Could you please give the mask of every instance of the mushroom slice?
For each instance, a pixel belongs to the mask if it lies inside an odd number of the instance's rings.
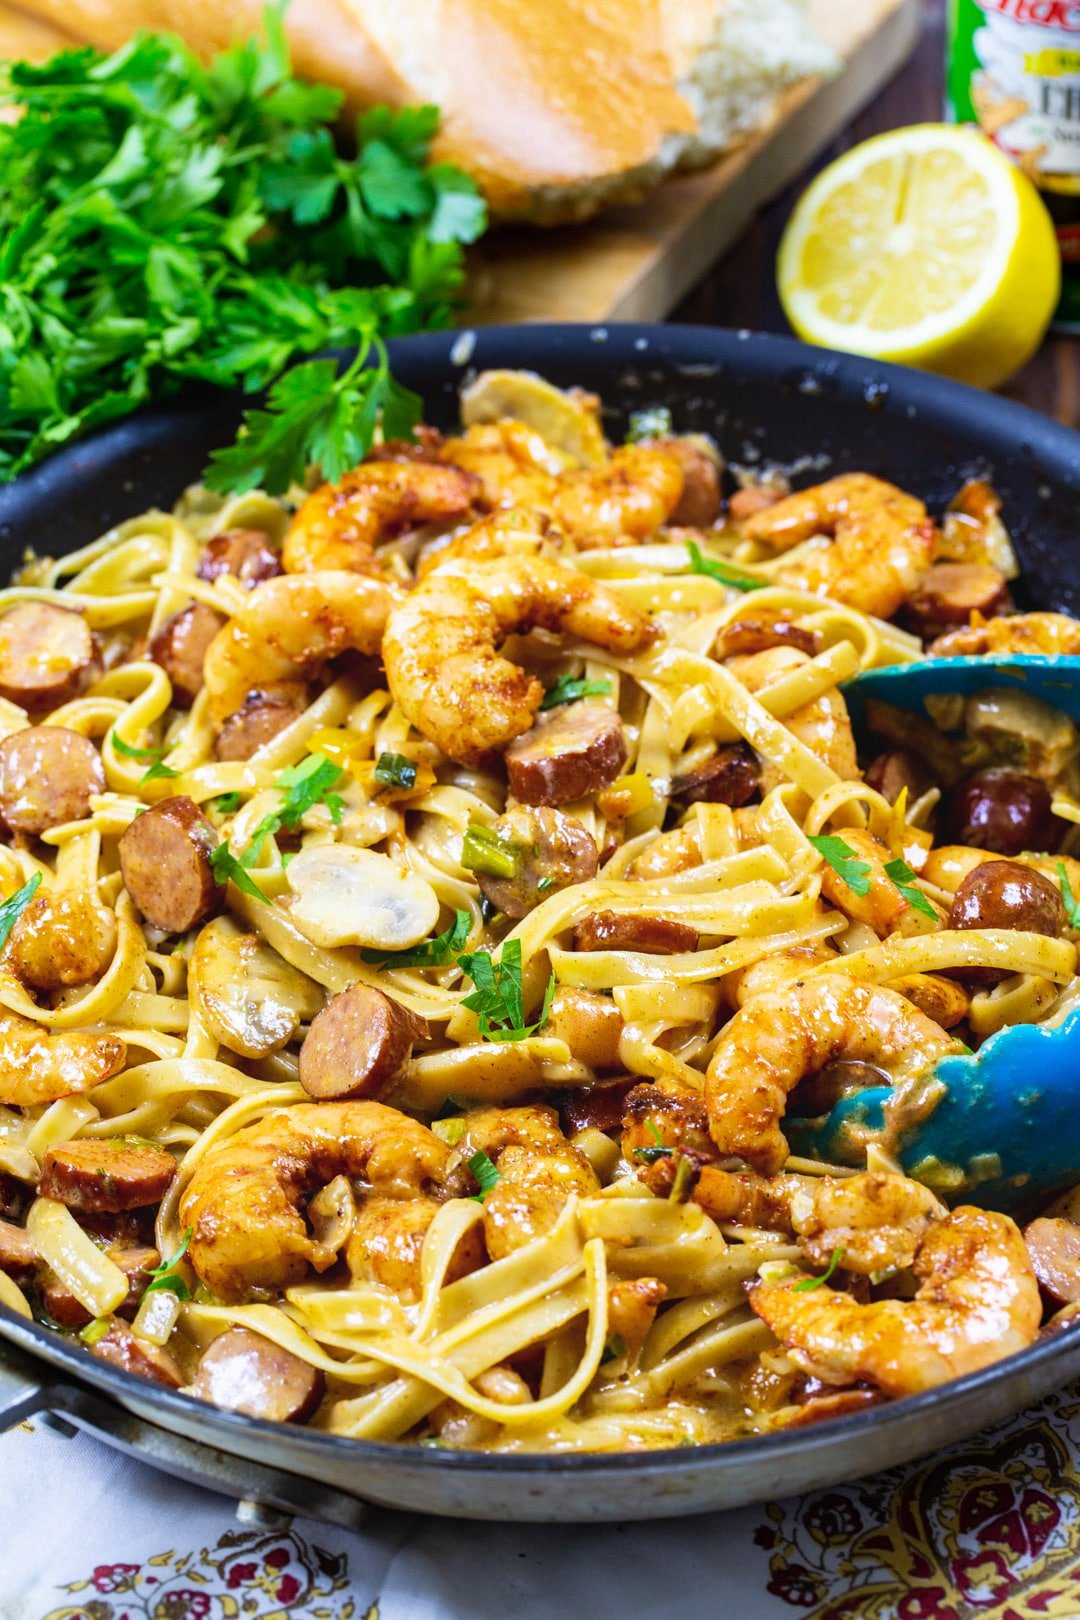
[[[325,1003],[321,987],[286,962],[256,934],[243,932],[233,921],[222,916],[206,925],[198,935],[188,969],[189,994],[197,1016],[219,1043],[240,1056],[257,1059],[280,1049],[292,1038],[301,1022],[313,1018]]]
[[[481,373],[461,394],[461,412],[464,425],[493,423],[508,418],[520,421],[540,435],[547,445],[565,455],[582,467],[599,466],[606,460],[606,447],[600,423],[598,398],[579,389],[563,391],[530,371],[490,370]]]
[[[416,945],[432,933],[439,918],[439,900],[431,886],[381,853],[339,844],[326,844],[303,850],[290,861],[286,872],[294,897],[288,915],[295,925],[312,943],[324,947],[355,945],[390,950]]]
[[[1011,688],[989,687],[967,698],[963,721],[969,734],[988,746],[996,760],[1042,779],[1053,786],[1076,761],[1078,747],[1077,727],[1069,717],[1033,694]]]

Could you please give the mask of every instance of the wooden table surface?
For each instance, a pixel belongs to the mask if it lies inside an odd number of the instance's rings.
[[[925,20],[918,50],[906,68],[794,188],[769,209],[674,313],[673,320],[785,333],[789,331],[776,294],[774,265],[779,239],[794,202],[813,174],[842,151],[872,135],[905,124],[939,120],[943,117],[945,0],[924,0]],[[1001,392],[1056,417],[1075,427],[1080,427],[1080,338],[1051,333],[1034,359]]]

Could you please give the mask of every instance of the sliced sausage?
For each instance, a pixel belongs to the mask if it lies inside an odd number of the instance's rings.
[[[786,621],[764,617],[749,616],[729,622],[719,633],[713,648],[713,658],[722,659],[735,655],[752,654],[782,646],[790,646],[813,657],[823,649],[823,639],[819,632],[808,630]]]
[[[667,955],[697,950],[699,937],[697,931],[687,925],[659,917],[639,915],[621,915],[606,910],[587,915],[576,924],[574,930],[574,948],[579,951],[620,950]]]
[[[1001,571],[987,563],[954,561],[941,561],[932,565],[904,607],[905,624],[928,641],[959,625],[968,625],[973,611],[992,618],[1009,605],[1007,583]]]
[[[620,775],[629,755],[619,715],[611,708],[599,703],[578,702],[563,705],[546,715],[507,748],[505,755],[510,791],[515,798],[528,805],[555,806],[576,802],[610,785]]]
[[[624,1027],[623,1017],[611,997],[572,987],[561,987],[554,994],[545,1033],[566,1042],[575,1058],[594,1071],[619,1067],[619,1045]]]
[[[1053,852],[1060,838],[1060,828],[1051,810],[1051,796],[1047,785],[1038,778],[1007,769],[991,768],[968,776],[951,789],[944,802],[947,840],[989,850],[1007,857],[1030,851]]]
[[[0,1217],[18,1217],[23,1213],[28,1200],[28,1190],[25,1184],[13,1175],[0,1171]]]
[[[100,649],[83,616],[44,602],[22,602],[0,618],[0,695],[32,713],[43,713],[78,696],[100,675],[103,668]]]
[[[16,733],[0,742],[0,815],[13,832],[37,835],[63,823],[82,819],[89,813],[91,796],[105,792],[105,773],[98,750],[86,737],[68,728],[42,725]]]
[[[299,1080],[308,1094],[317,1099],[377,1098],[383,1096],[404,1073],[416,1041],[428,1035],[428,1024],[385,993],[365,984],[356,984],[332,998],[316,1016],[300,1049]]]
[[[701,802],[725,804],[738,809],[749,803],[758,792],[760,783],[760,768],[757,758],[747,745],[741,743],[721,748],[714,757],[698,768],[673,780],[670,798],[682,804]]]
[[[184,933],[210,914],[219,903],[225,890],[214,877],[210,859],[218,841],[212,828],[191,798],[180,796],[166,799],[136,817],[119,840],[119,856],[124,883],[136,907],[152,925],[170,933]]]
[[[169,1352],[136,1335],[126,1322],[114,1318],[107,1333],[91,1346],[91,1353],[122,1370],[172,1388],[179,1388],[185,1381],[177,1363]]]
[[[150,1246],[129,1249],[111,1248],[106,1256],[123,1271],[129,1280],[128,1295],[117,1308],[117,1314],[130,1319],[136,1312],[152,1272],[160,1263],[160,1251]],[[86,1325],[93,1317],[54,1272],[46,1271],[39,1281],[41,1302],[48,1315],[60,1326],[77,1329]]]
[[[903,750],[890,750],[876,757],[867,768],[865,774],[866,783],[876,790],[891,804],[895,804],[903,788],[908,789],[909,803],[913,802],[936,785],[928,769],[916,755]]]
[[[204,660],[210,644],[226,620],[203,603],[194,603],[168,619],[150,641],[149,657],[164,669],[172,685],[173,702],[177,707],[186,708],[192,705],[202,688]]]
[[[622,1124],[628,1093],[639,1084],[637,1077],[630,1076],[579,1088],[561,1088],[558,1095],[559,1112],[565,1133],[569,1135],[591,1128],[606,1132],[616,1131]]]
[[[152,1205],[115,1213],[97,1213],[78,1210],[72,1211],[76,1221],[84,1230],[101,1239],[110,1247],[121,1249],[150,1247],[154,1241],[156,1210]]]
[[[278,1422],[304,1423],[315,1414],[325,1391],[324,1373],[264,1337],[242,1326],[234,1326],[216,1338],[202,1355],[191,1388],[193,1394],[219,1408]]]
[[[1053,1303],[1060,1305],[1080,1303],[1080,1227],[1063,1218],[1041,1217],[1030,1223],[1023,1233],[1031,1263],[1043,1293]]]
[[[47,1149],[38,1184],[38,1195],[59,1201],[74,1210],[95,1213],[116,1213],[159,1203],[176,1175],[176,1162],[172,1154],[150,1144],[144,1145],[106,1139],[76,1139]]]
[[[0,1270],[8,1275],[21,1287],[28,1285],[34,1278],[38,1259],[37,1252],[24,1229],[0,1218]]]
[[[550,894],[595,877],[600,858],[594,839],[579,820],[553,808],[521,806],[513,807],[495,821],[491,830],[517,850],[518,865],[513,878],[503,878],[481,873],[476,875],[482,893],[496,909],[515,921],[523,917]]]
[[[271,696],[256,692],[249,695],[241,708],[225,720],[215,743],[215,756],[222,761],[246,761],[296,720],[302,709]]]
[[[784,1428],[801,1428],[833,1420],[880,1405],[886,1399],[880,1391],[867,1387],[853,1387],[830,1394],[813,1396],[801,1404],[789,1415],[785,1416]]]
[[[994,860],[981,863],[964,877],[955,892],[947,927],[959,930],[1012,929],[1060,937],[1066,926],[1065,910],[1059,889],[1041,873],[1012,861]],[[956,970],[956,976],[972,985],[993,986],[1010,976],[1005,970],[985,967],[966,967]]]
[[[712,527],[720,515],[720,481],[719,458],[708,442],[697,434],[643,439],[643,446],[664,452],[678,462],[684,479],[682,495],[666,522],[671,526],[683,526],[700,529]]]
[[[281,563],[266,534],[261,531],[245,529],[231,529],[211,538],[204,547],[197,571],[197,578],[211,583],[226,575],[234,577],[249,589],[266,580],[276,576],[282,572]]]

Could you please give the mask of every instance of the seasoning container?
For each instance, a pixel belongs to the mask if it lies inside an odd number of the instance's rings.
[[[947,69],[947,112],[956,121],[977,124],[1038,186],[1055,224],[1063,258],[1063,290],[1054,325],[1080,333],[1080,0],[948,0]]]

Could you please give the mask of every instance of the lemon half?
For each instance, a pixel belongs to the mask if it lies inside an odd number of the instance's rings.
[[[1060,292],[1060,253],[1052,221],[1035,187],[979,131],[930,123],[899,129],[864,142],[824,169],[799,200],[781,242],[778,259],[779,292],[786,315],[797,333],[808,342],[919,367],[988,388],[1006,380],[1035,352],[1052,317]]]

